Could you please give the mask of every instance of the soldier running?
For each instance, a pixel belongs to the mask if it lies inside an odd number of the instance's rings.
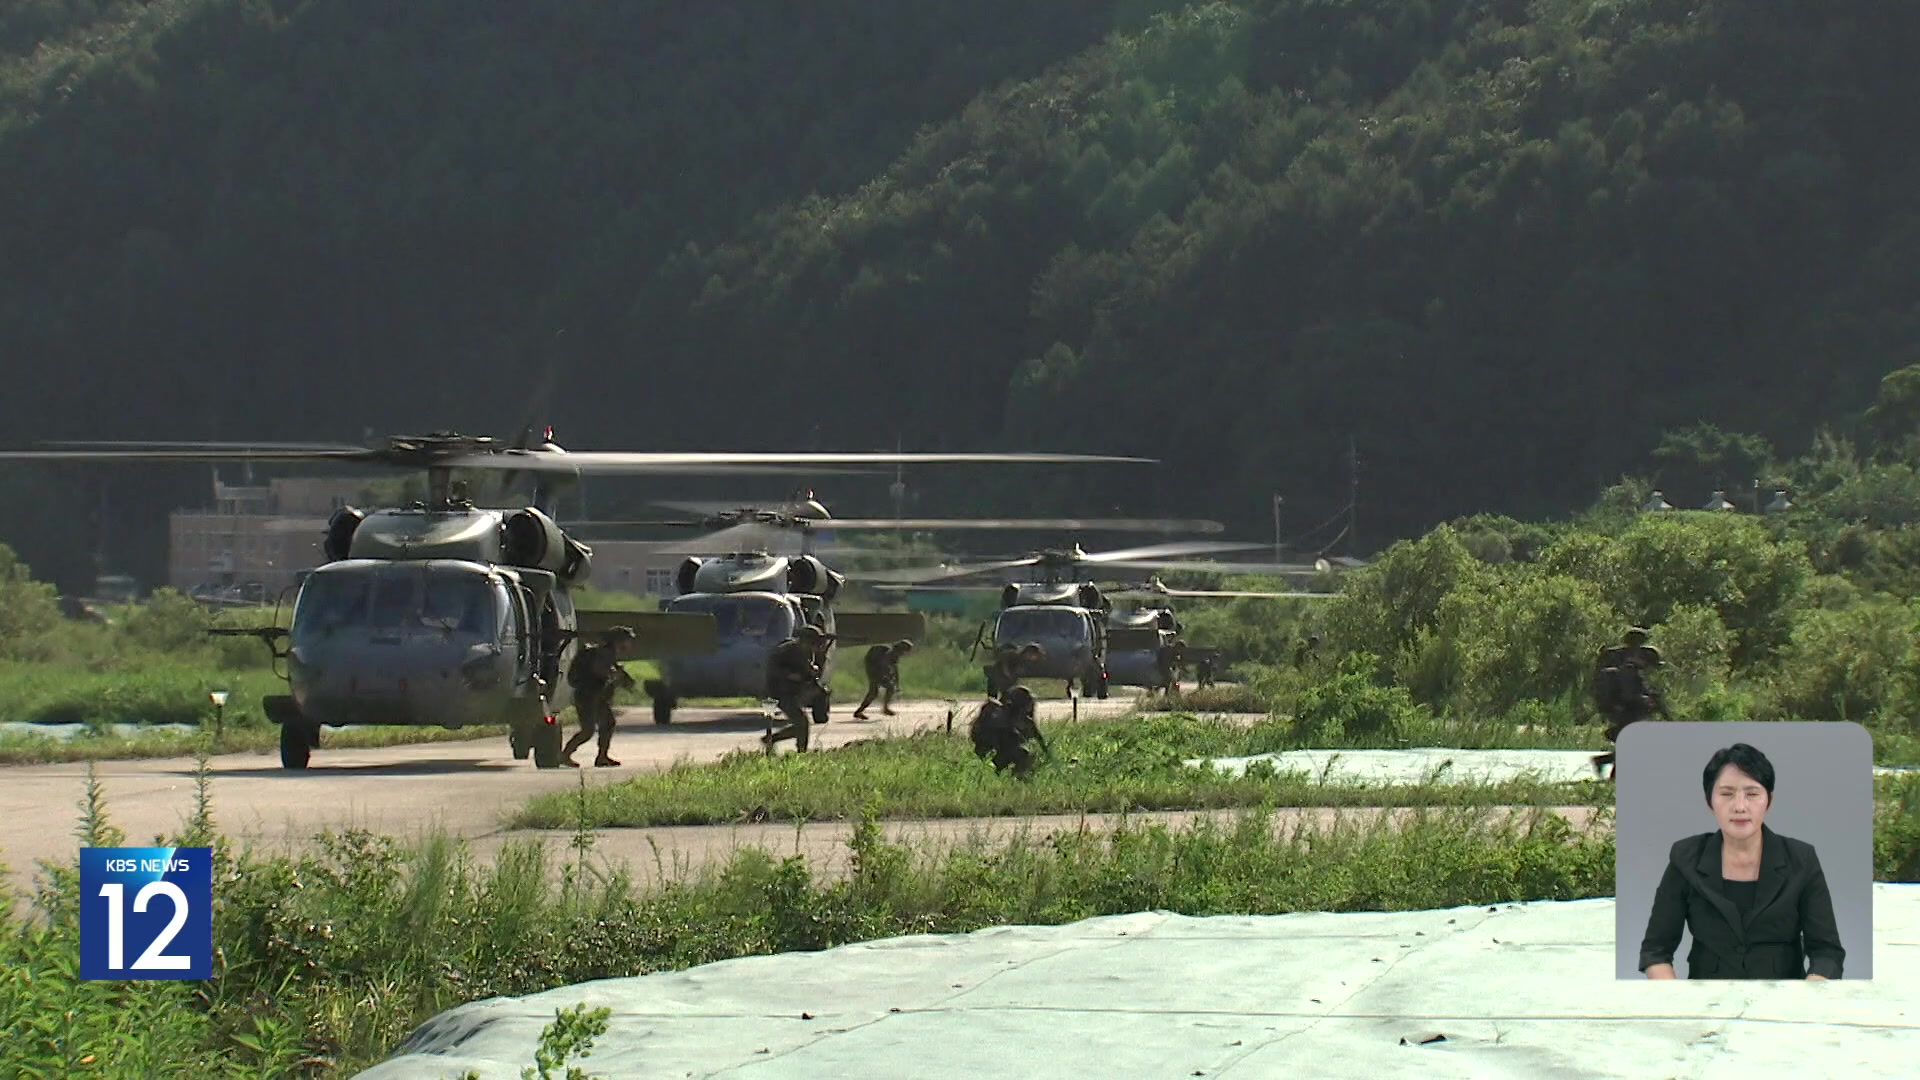
[[[568,672],[568,681],[575,693],[575,707],[580,727],[564,748],[562,762],[565,767],[580,768],[572,756],[578,748],[598,735],[597,767],[618,767],[621,763],[610,757],[610,745],[616,721],[612,703],[615,692],[622,686],[630,688],[634,685],[632,678],[618,662],[618,645],[635,637],[633,629],[623,626],[609,629],[602,634],[598,643],[581,648]]]
[[[762,743],[770,748],[778,741],[793,739],[799,752],[808,750],[811,724],[806,709],[827,692],[821,681],[820,652],[827,636],[819,627],[810,624],[801,626],[794,637],[784,640],[775,647],[769,662],[769,692],[788,721],[785,726],[762,737]]]
[[[1646,679],[1648,673],[1663,666],[1664,661],[1657,649],[1647,643],[1650,634],[1643,627],[1632,627],[1623,635],[1623,643],[1605,648],[1597,659],[1594,686],[1596,702],[1608,721],[1604,737],[1615,744],[1624,728],[1656,714],[1671,719],[1661,696],[1650,688]],[[1611,751],[1592,758],[1596,776],[1606,769],[1610,779],[1617,754]]]
[[[915,647],[912,641],[903,639],[888,645],[875,645],[869,648],[865,656],[865,670],[869,685],[866,694],[852,715],[857,719],[866,719],[866,711],[878,696],[882,702],[882,710],[885,715],[896,715],[890,704],[900,687],[899,662]]]

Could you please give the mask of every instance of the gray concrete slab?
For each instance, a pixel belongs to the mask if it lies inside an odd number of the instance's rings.
[[[1330,783],[1416,784],[1432,779],[1438,783],[1486,784],[1530,777],[1544,781],[1596,781],[1592,765],[1594,751],[1430,748],[1407,748],[1384,750],[1302,750],[1234,758],[1188,759],[1185,764],[1192,767],[1211,767],[1238,777],[1254,762],[1270,762],[1279,772],[1324,777]],[[1917,771],[1911,768],[1875,767],[1876,776]]]
[[[996,927],[969,934],[898,938],[813,953],[755,957],[460,1006],[423,1025],[393,1059],[360,1074],[363,1080],[436,1080],[473,1069],[485,1080],[512,1080],[532,1059],[540,1031],[559,1009],[583,1003],[612,1009],[611,1029],[584,1064],[595,1075],[614,1077],[837,1078],[1298,1077],[1555,1078],[1738,1077],[1756,1075],[1911,1077],[1920,1024],[1920,885],[1876,885],[1874,982],[1619,982],[1612,973],[1612,899],[1407,912],[1196,918],[1160,913],[1113,916],[1057,927]]]
[[[94,729],[85,723],[39,723],[20,721],[0,721],[0,735],[35,736],[64,741],[90,734]],[[112,734],[125,737],[132,737],[151,732],[168,732],[178,734],[191,734],[200,730],[197,726],[175,723],[149,724],[112,723],[103,726]]]

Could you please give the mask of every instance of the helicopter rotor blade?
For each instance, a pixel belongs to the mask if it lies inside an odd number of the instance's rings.
[[[1343,568],[1335,566],[1318,567],[1311,564],[1277,563],[1246,563],[1193,560],[1168,562],[1154,569],[1174,569],[1199,573],[1223,575],[1268,576],[1305,575],[1335,571]]]
[[[1207,541],[1173,543],[1079,555],[1077,562],[1110,565],[1140,560],[1170,558],[1180,556],[1260,549],[1268,545]]]
[[[1000,592],[1005,586],[997,585],[949,585],[945,586],[924,584],[875,584],[868,587],[879,591],[898,592]]]
[[[1208,534],[1224,532],[1226,527],[1220,522],[1201,519],[1184,520],[1166,519],[1006,519],[984,518],[832,518],[828,519],[801,519],[814,528],[825,530],[858,530],[862,531],[905,530],[933,531],[960,530],[1051,531],[1197,533]]]
[[[179,461],[342,461],[384,464],[387,458],[386,452],[362,448],[326,450],[260,449],[197,449],[181,448],[142,450],[0,450],[0,460],[47,461],[148,461],[158,462]]]
[[[69,449],[101,449],[118,448],[126,450],[140,449],[161,450],[219,450],[223,449],[253,451],[332,452],[342,451],[353,452],[366,451],[368,447],[343,443],[260,441],[143,440],[86,440],[82,441],[50,441],[41,445]]]
[[[145,444],[144,448],[94,449],[49,449],[0,451],[0,460],[142,461],[355,461],[401,467],[556,472],[575,474],[652,474],[737,475],[842,472],[837,466],[952,463],[1041,464],[1100,462],[1152,463],[1154,459],[1096,455],[1000,453],[955,453],[949,454],[573,451],[503,447],[491,440],[441,433],[428,436],[391,436],[386,447],[279,448],[210,443],[176,446]]]
[[[0,450],[0,460],[118,462],[330,462],[404,468],[490,469],[585,473],[594,469],[576,469],[566,460],[572,456],[543,451],[526,451],[511,455],[439,455],[406,447],[370,448],[240,448],[212,444],[196,447],[134,449]],[[737,465],[672,462],[649,466],[631,465],[619,471],[665,475],[785,475],[826,472],[859,473],[869,470],[803,468],[768,465]]]
[[[488,454],[451,457],[446,463],[457,468],[521,468],[613,474],[628,472],[649,473],[666,466],[690,470],[742,466],[819,468],[823,466],[964,463],[1022,464],[1113,463],[1156,463],[1157,459],[1100,455],[1001,453],[823,453],[574,451],[563,455],[511,450]]]
[[[993,571],[1041,564],[1045,559],[1039,555],[1014,559],[963,565],[939,566],[924,566],[919,568],[852,572],[847,575],[849,580],[873,582],[899,582],[922,583],[939,581]]]
[[[1224,590],[1190,590],[1165,588],[1149,594],[1163,597],[1178,598],[1238,598],[1261,599],[1335,599],[1341,594],[1334,593],[1301,591],[1275,591],[1271,592]]]

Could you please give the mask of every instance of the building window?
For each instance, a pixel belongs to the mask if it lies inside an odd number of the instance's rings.
[[[645,594],[653,596],[672,596],[675,592],[673,571],[650,569],[645,572]]]

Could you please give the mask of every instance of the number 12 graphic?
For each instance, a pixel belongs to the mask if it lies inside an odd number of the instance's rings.
[[[81,853],[81,978],[86,979],[202,979],[211,977],[211,848],[82,848]],[[125,961],[129,951],[139,952],[130,968]]]

